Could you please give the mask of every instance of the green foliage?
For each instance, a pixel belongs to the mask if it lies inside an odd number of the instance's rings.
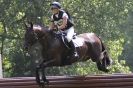
[[[132,26],[132,13],[129,14],[129,12],[132,12],[133,5],[133,1],[131,0],[56,0],[61,2],[62,6],[68,10],[73,17],[75,25],[76,32],[80,33],[87,32],[93,32],[102,37],[102,39],[107,47],[108,51],[110,55],[113,60],[113,65],[110,67],[111,71],[110,73],[118,72],[121,73],[130,73],[130,69],[128,66],[127,61],[132,66],[130,62],[133,62],[132,57],[133,41]],[[24,22],[28,20],[28,21],[32,21],[33,23],[40,24],[47,26],[49,25],[50,19],[49,19],[51,15],[50,10],[50,3],[54,0],[0,0],[0,12],[1,10],[0,19],[0,40],[3,42],[0,42],[0,47],[3,58],[4,74],[5,77],[14,76],[34,76],[35,69],[36,63],[37,65],[36,60],[41,58],[41,55],[35,52],[40,52],[39,48],[33,49],[32,53],[31,57],[26,57],[23,50],[23,38],[25,29]],[[77,75],[98,74],[102,74],[102,72],[98,71],[96,65],[91,61],[86,61],[88,62],[78,63],[71,66],[70,66],[55,68],[48,68],[47,71],[47,75]],[[128,19],[127,18],[128,14],[130,15]]]
[[[126,21],[126,22],[121,25],[121,30],[122,28],[121,33],[122,31],[125,36],[125,42],[123,43],[126,43],[122,46],[124,47],[121,57],[120,55],[120,59],[123,58],[127,61],[127,63],[130,67],[133,72],[133,53],[132,55],[133,51],[133,20],[132,22],[133,16],[133,12],[132,9],[129,13],[128,17]]]
[[[111,55],[114,62],[111,68],[112,68],[111,71],[111,72],[115,73],[113,72],[122,73],[126,73],[130,72],[130,68],[126,65],[126,61],[124,59],[123,61],[121,57],[121,60],[118,59],[121,54],[122,54],[123,49],[122,45],[123,47],[124,39],[122,38],[118,39],[120,40],[108,41],[107,46],[108,44],[109,48],[110,57]]]

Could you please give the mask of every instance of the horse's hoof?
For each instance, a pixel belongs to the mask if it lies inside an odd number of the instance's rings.
[[[40,80],[36,79],[36,83],[40,85],[41,84]]]
[[[109,71],[109,69],[105,69],[104,72],[108,73]]]
[[[39,88],[44,88],[44,86],[45,86],[43,82],[40,82],[39,84]]]
[[[99,68],[100,71],[108,73],[109,71],[109,69],[105,69],[101,68],[103,69]]]
[[[44,84],[48,85],[50,83],[48,82],[50,81],[46,80],[45,79]]]
[[[50,83],[49,82],[48,80],[44,81],[46,82],[42,81],[39,83],[39,88],[43,88]]]

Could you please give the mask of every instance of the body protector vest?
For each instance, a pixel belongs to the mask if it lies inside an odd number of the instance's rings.
[[[54,14],[54,15],[52,15],[52,19],[54,23],[58,27],[58,26],[61,26],[63,22],[63,14],[67,14],[67,13],[65,13],[65,11],[62,10],[60,10],[58,14]],[[64,31],[64,30],[66,30],[73,26],[73,24],[69,18],[69,17],[68,17],[68,19],[67,19],[67,24],[66,24],[66,27],[64,29],[60,29]],[[67,16],[69,16],[67,15]]]

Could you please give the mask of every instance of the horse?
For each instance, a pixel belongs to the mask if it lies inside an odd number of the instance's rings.
[[[86,61],[90,59],[94,62],[96,63],[98,70],[105,72],[109,72],[109,70],[107,67],[111,65],[111,59],[108,54],[105,46],[100,38],[94,33],[85,33],[77,35],[74,37],[73,41],[76,41],[76,46],[75,44],[78,54],[79,54],[79,58],[74,58],[70,57],[71,55],[71,49],[64,44],[67,44],[63,42],[63,36],[61,33],[57,33],[51,30],[47,30],[49,29],[43,26],[37,25],[36,25],[32,23],[28,24],[30,25],[25,24],[25,28],[24,43],[24,47],[25,51],[29,51],[31,46],[38,42],[41,44],[42,48],[42,56],[43,58],[42,63],[41,61],[37,67],[36,65],[36,82],[40,85],[43,81],[43,83],[47,83],[49,82],[46,77],[45,74],[45,69],[46,67],[59,66],[63,66],[70,65],[75,62]],[[41,77],[39,72],[41,69]]]

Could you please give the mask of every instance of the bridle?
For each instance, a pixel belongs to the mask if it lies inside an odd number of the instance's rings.
[[[35,39],[36,40],[38,41],[39,39],[37,33],[34,31],[33,31]]]

